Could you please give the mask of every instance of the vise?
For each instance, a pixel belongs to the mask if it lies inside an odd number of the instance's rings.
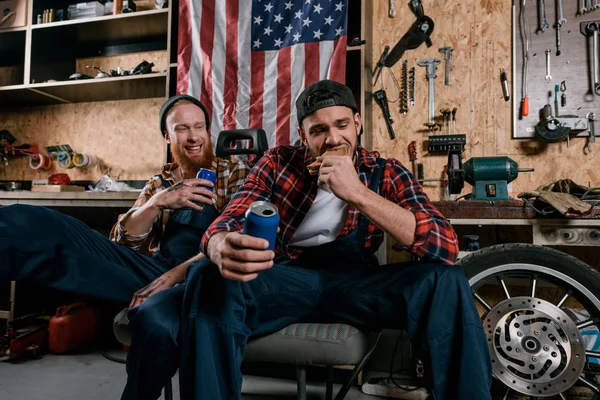
[[[468,160],[458,169],[453,169],[449,163],[448,175],[452,178],[448,180],[449,190],[451,194],[459,194],[466,182],[473,186],[473,191],[470,199],[475,200],[510,200],[508,193],[508,184],[518,177],[519,172],[532,172],[534,168],[519,168],[517,163],[508,157],[504,156],[496,157],[475,157]]]

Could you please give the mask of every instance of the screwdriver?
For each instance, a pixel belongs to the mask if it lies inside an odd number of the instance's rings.
[[[505,68],[501,68],[501,79],[503,92],[505,101],[509,101],[510,99],[510,93],[507,80],[507,75],[504,69]]]

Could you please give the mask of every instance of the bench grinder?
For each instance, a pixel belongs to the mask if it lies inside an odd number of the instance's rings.
[[[449,157],[448,182],[448,187],[451,194],[460,194],[465,182],[473,185],[472,200],[510,200],[508,193],[508,184],[518,177],[519,172],[532,172],[534,168],[519,168],[517,163],[508,157],[504,156],[496,157],[475,157],[468,160],[464,164],[460,165],[460,160],[453,159]]]

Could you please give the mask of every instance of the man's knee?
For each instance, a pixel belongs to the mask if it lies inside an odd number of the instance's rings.
[[[163,343],[167,342],[176,343],[178,333],[179,319],[179,313],[173,314],[164,311],[159,307],[152,303],[151,298],[139,306],[134,308],[129,311],[128,316],[129,321],[128,328],[133,340],[143,340],[143,338],[154,340],[158,340]]]

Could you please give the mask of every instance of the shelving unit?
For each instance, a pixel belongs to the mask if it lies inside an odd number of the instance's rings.
[[[78,70],[78,61],[92,57],[132,55],[142,52],[165,51],[167,60],[170,53],[171,9],[159,9],[123,14],[54,22],[0,30],[0,107],[16,107],[99,101],[167,97],[169,90],[169,63],[160,67],[155,65],[151,74],[123,76],[96,79],[68,80],[74,72],[95,76],[91,70]],[[34,21],[34,10],[55,5],[41,0],[28,0],[28,21]],[[126,71],[142,60],[142,56],[132,65],[118,65]],[[57,3],[64,8],[77,0],[67,0]]]

